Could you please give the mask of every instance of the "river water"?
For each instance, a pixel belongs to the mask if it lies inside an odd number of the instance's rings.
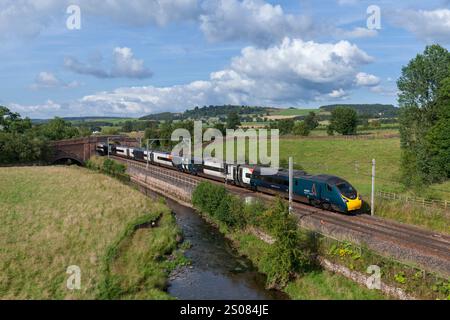
[[[172,200],[166,199],[169,206],[175,214],[177,222],[183,233],[185,240],[190,242],[191,248],[186,251],[186,255],[191,261],[191,266],[179,268],[170,277],[168,293],[181,300],[191,299],[196,300],[202,299],[241,300],[261,300],[288,299],[286,295],[278,291],[265,289],[265,276],[258,272],[249,260],[240,256],[228,240],[215,228],[202,219],[193,209],[183,206]]]

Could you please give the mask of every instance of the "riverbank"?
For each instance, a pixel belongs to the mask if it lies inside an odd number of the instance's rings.
[[[419,298],[424,299],[449,299],[449,282],[436,274],[423,271],[412,265],[404,264],[376,253],[364,247],[359,247],[350,243],[334,240],[306,230],[298,229],[288,212],[288,207],[280,198],[268,208],[257,201],[249,204],[243,203],[240,199],[229,194],[223,186],[216,186],[209,183],[201,183],[193,194],[193,203],[206,219],[217,226],[223,234],[234,242],[236,248],[256,265],[260,271],[268,275],[268,286],[281,288],[294,299],[384,299],[388,298],[409,299]],[[373,282],[376,270],[379,270],[379,284],[376,289],[367,289],[366,283]]]
[[[378,291],[369,289],[360,285],[345,277],[319,268],[318,268],[300,276],[293,278],[282,289],[291,299],[298,300],[384,300],[389,298]],[[266,242],[249,230],[231,230],[216,220],[210,219],[207,215],[203,217],[218,227],[224,235],[234,243],[234,248],[243,256],[247,258],[261,271],[268,269],[266,257],[270,252],[271,245]]]
[[[164,204],[150,199],[139,192],[108,176],[76,167],[12,167],[0,169],[0,218],[2,222],[0,226],[0,299],[172,299],[166,292],[168,276],[180,255],[176,250],[179,231],[170,209]],[[77,268],[80,272],[80,288],[76,288],[77,282],[71,282]],[[67,280],[75,286],[75,290],[68,289]]]

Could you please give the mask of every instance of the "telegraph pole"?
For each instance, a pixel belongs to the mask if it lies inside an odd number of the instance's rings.
[[[289,157],[289,213],[291,214],[293,210],[293,158],[291,157]]]
[[[372,161],[372,182],[371,201],[371,216],[374,216],[375,212],[375,207],[374,209],[375,203],[375,183],[376,165],[376,161],[374,158]]]
[[[149,157],[150,159],[149,150],[149,139],[147,139],[146,147],[147,151],[147,163],[146,167],[148,170],[149,166]]]

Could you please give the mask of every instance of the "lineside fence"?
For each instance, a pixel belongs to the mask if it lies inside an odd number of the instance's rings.
[[[450,200],[431,200],[423,198],[397,194],[391,192],[377,191],[376,194],[377,197],[382,199],[398,201],[409,203],[419,206],[426,207],[438,208],[450,211]]]
[[[134,161],[123,159],[119,159],[127,164],[128,173],[133,176],[136,175],[144,175],[152,177],[156,179],[170,183],[177,187],[182,189],[189,194],[192,194],[195,189],[199,183],[199,180],[193,179],[189,176],[173,170],[170,170],[152,165],[148,167],[144,164]]]

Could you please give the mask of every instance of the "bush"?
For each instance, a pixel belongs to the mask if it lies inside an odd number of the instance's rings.
[[[249,204],[244,204],[242,200],[229,194],[225,187],[216,185],[209,182],[202,182],[197,187],[193,194],[193,204],[198,210],[211,216],[227,226],[237,228],[243,228],[248,224],[260,227],[268,232],[275,237],[276,241],[270,249],[269,253],[262,258],[264,262],[263,264],[262,271],[267,274],[267,282],[269,287],[284,287],[293,275],[306,267],[309,263],[309,255],[300,249],[301,241],[300,234],[297,228],[296,220],[290,216],[287,202],[280,198],[267,210],[261,203],[257,202]]]
[[[331,118],[330,122],[331,122],[328,128],[328,133],[334,132],[334,131],[343,135],[352,135],[356,134],[358,119],[357,113],[354,109],[347,107],[338,107],[333,110],[331,114]]]
[[[309,263],[308,254],[300,249],[301,240],[295,219],[289,215],[288,203],[280,198],[278,198],[273,206],[264,213],[264,228],[268,230],[275,236],[276,240],[265,260],[267,279],[269,287],[285,286],[295,272],[298,272],[306,267]]]
[[[309,135],[311,130],[304,121],[302,122],[297,122],[294,127],[293,130],[293,134],[296,135],[303,136],[307,136]]]
[[[244,212],[244,206],[241,200],[229,194],[225,187],[216,185],[208,182],[201,182],[193,194],[192,201],[195,207],[202,212],[207,214],[215,218],[229,227],[244,227],[246,224],[246,220]]]
[[[87,161],[86,166],[87,168],[92,170],[101,172],[117,178],[122,181],[129,181],[129,177],[126,173],[126,166],[123,164],[110,159],[107,159],[100,157],[95,156]]]

